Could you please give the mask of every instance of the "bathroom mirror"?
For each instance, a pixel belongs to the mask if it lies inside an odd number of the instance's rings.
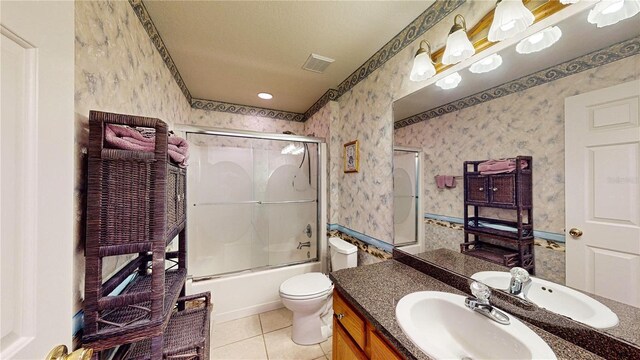
[[[423,153],[422,175],[424,188],[421,193],[424,221],[424,250],[444,248],[460,253],[459,244],[463,242],[463,199],[462,178],[456,188],[438,190],[434,177],[438,175],[461,176],[464,161],[531,155],[534,161],[533,176],[536,277],[565,286],[565,145],[564,98],[640,79],[640,15],[600,29],[587,21],[587,14],[596,2],[580,1],[533,25],[518,38],[501,42],[425,81],[421,89],[396,101],[393,106],[394,124],[394,145],[421,148]],[[609,294],[595,288],[593,297],[606,305],[634,328],[620,326],[602,330],[630,342],[640,345],[640,308],[630,303],[608,300]],[[557,26],[563,34],[553,46],[535,53],[521,54],[516,51],[517,43],[550,26]],[[477,74],[469,71],[469,66],[494,54],[502,56],[502,65],[491,72]],[[455,89],[443,90],[434,83],[457,71],[463,79]],[[470,278],[474,272],[461,274]],[[566,233],[567,241],[575,241]],[[636,277],[640,282],[640,274],[630,274]]]

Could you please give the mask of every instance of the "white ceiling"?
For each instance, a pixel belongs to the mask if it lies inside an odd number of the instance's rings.
[[[145,5],[192,96],[196,98],[303,113],[310,107],[330,88],[335,88],[370,57],[431,5],[434,1],[172,1],[145,0]],[[301,68],[311,52],[336,59],[323,74],[306,71]],[[258,92],[268,92],[274,95],[273,100],[262,100],[256,96]]]

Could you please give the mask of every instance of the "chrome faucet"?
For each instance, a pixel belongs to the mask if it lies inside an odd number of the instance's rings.
[[[465,306],[472,310],[477,312],[503,325],[508,325],[510,323],[509,317],[504,313],[490,304],[489,299],[491,295],[490,289],[484,284],[477,282],[473,282],[470,287],[473,297],[467,297],[465,300]]]
[[[532,281],[527,270],[519,267],[515,267],[510,270],[511,278],[509,288],[509,292],[514,295],[518,296],[526,300],[528,292],[532,285]]]
[[[299,242],[298,247],[297,245],[297,249],[302,249],[304,247],[308,247],[309,249],[311,245],[310,241],[306,241],[308,242]]]

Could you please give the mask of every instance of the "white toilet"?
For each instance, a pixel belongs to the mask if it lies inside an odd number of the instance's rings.
[[[293,319],[292,340],[296,343],[302,345],[309,345],[321,343],[331,336],[332,317],[333,313],[332,304],[332,297],[333,285],[326,274],[314,272],[294,276],[281,284],[279,292],[284,306],[293,312]],[[357,266],[357,247],[333,236],[329,240],[332,271]]]

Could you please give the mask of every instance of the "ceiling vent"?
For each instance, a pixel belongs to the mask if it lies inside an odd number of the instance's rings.
[[[308,58],[304,64],[302,68],[306,70],[318,73],[323,73],[330,64],[336,60],[330,58],[315,54],[312,53]]]

